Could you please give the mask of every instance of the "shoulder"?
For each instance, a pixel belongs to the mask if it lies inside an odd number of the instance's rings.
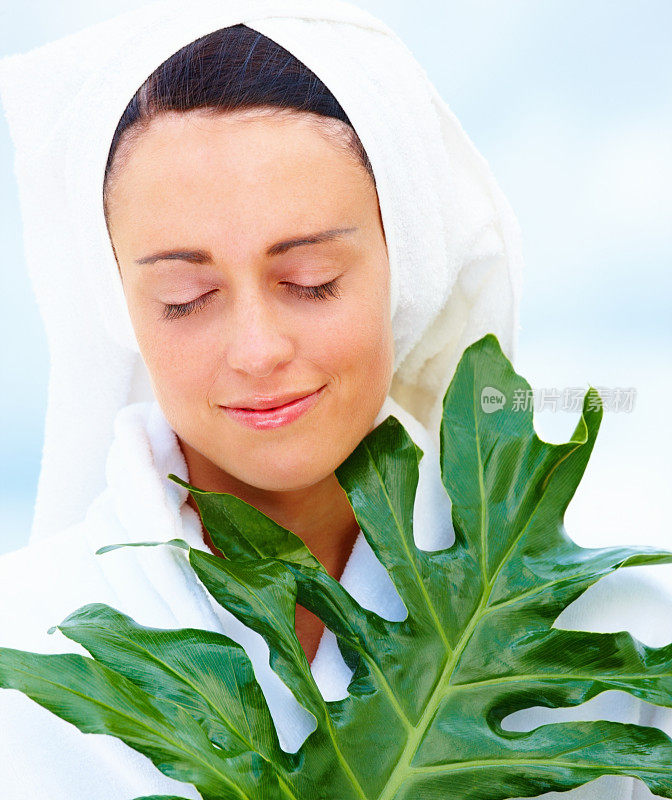
[[[64,529],[58,533],[42,540],[32,541],[21,547],[0,555],[0,592],[8,589],[8,580],[11,584],[13,575],[17,580],[16,572],[30,564],[36,565],[43,561],[47,561],[60,553],[73,553],[82,547],[81,527],[82,523]]]

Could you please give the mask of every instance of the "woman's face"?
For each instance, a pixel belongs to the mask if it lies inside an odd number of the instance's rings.
[[[134,330],[160,406],[180,440],[193,483],[197,474],[214,486],[223,475],[264,490],[292,490],[310,486],[331,474],[372,428],[391,384],[394,354],[390,315],[389,264],[375,188],[364,168],[346,150],[310,124],[307,115],[206,114],[191,112],[166,114],[156,119],[132,146],[109,193],[109,225]],[[260,399],[311,394],[321,389],[308,409],[290,421],[272,418],[264,423],[258,413],[249,424],[226,408],[255,406]],[[303,288],[332,284],[319,292]],[[321,234],[321,241],[303,241]]]

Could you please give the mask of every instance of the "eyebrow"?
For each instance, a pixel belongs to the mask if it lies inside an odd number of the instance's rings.
[[[267,248],[265,252],[266,256],[271,257],[280,255],[295,247],[306,245],[317,244],[337,239],[359,230],[355,227],[331,229],[313,234],[285,240],[276,243]],[[147,264],[153,264],[159,261],[170,260],[176,260],[199,264],[213,264],[214,260],[211,254],[204,250],[169,250],[158,252],[135,260],[135,263],[142,265]]]

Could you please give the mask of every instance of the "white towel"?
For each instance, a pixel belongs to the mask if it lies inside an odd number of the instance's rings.
[[[365,10],[338,0],[162,0],[24,53],[0,59],[0,93],[15,148],[26,260],[46,330],[51,360],[43,458],[31,538],[42,539],[83,518],[89,504],[104,486],[104,466],[116,411],[134,400],[152,400],[151,388],[135,341],[103,216],[102,183],[110,142],[120,117],[135,90],[160,63],[190,41],[219,28],[242,22],[276,41],[303,61],[332,91],[358,132],[374,170],[390,259],[395,363],[391,395],[436,436],[442,398],[463,349],[489,331],[495,333],[509,359],[515,359],[522,266],[522,249],[517,221],[489,168],[408,48],[389,27]]]

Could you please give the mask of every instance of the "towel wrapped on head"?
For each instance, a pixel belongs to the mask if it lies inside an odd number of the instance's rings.
[[[102,184],[112,135],[132,95],[160,63],[186,44],[216,29],[242,23],[270,38],[295,55],[325,83],[341,105],[360,138],[373,169],[389,255],[395,363],[390,395],[438,437],[442,398],[464,348],[488,332],[495,332],[507,357],[515,359],[522,274],[521,238],[516,218],[486,163],[409,49],[389,27],[365,10],[338,0],[196,0],[161,0],[30,51],[0,59],[0,92],[15,149],[27,265],[45,326],[51,361],[43,456],[31,540],[47,537],[82,518],[90,502],[104,487],[104,468],[117,411],[132,401],[152,399],[151,386],[136,342],[103,213]]]

